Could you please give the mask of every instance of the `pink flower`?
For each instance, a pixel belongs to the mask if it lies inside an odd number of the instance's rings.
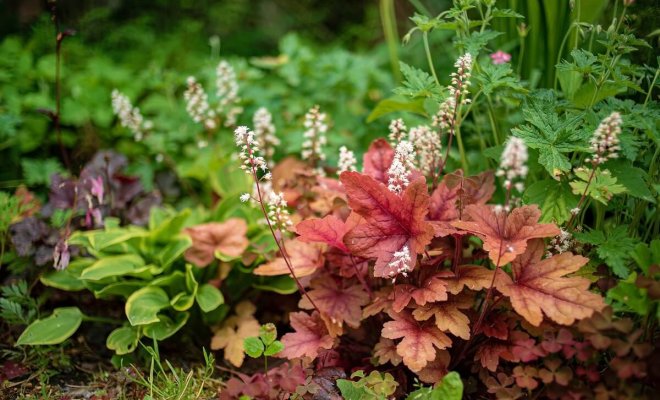
[[[90,189],[91,194],[95,196],[98,200],[99,204],[103,204],[104,190],[104,185],[103,180],[101,176],[97,176],[96,178],[92,178],[90,179],[91,187],[91,191]]]
[[[511,55],[500,50],[496,52],[491,54],[490,56],[492,60],[493,64],[502,64],[510,62],[511,58]]]
[[[54,263],[54,268],[59,271],[66,269],[69,264],[70,260],[70,254],[68,245],[67,240],[63,238],[59,240],[54,249],[53,255]]]

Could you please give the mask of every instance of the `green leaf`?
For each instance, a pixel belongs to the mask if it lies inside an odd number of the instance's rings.
[[[294,293],[298,290],[294,280],[290,276],[286,275],[271,277],[267,277],[263,278],[257,283],[253,283],[252,286],[257,289],[262,290],[271,291],[280,294],[290,294]]]
[[[490,14],[494,17],[507,18],[524,18],[524,16],[518,13],[511,9],[499,9],[495,7]]]
[[[100,259],[82,272],[81,279],[95,281],[110,277],[121,276],[129,274],[136,274],[148,270],[150,266],[146,266],[144,261],[140,256],[133,254],[123,254],[125,255],[107,256]]]
[[[127,298],[133,293],[137,290],[144,287],[148,283],[141,281],[119,281],[121,282],[112,283],[102,287],[100,289],[96,289],[93,284],[90,284],[90,288],[91,288],[96,298],[102,299],[107,298],[114,296],[118,296],[122,297]]]
[[[121,327],[112,331],[106,340],[106,345],[110,350],[114,350],[117,355],[121,355],[131,353],[136,349],[139,339],[139,329],[135,327]]]
[[[591,244],[595,246],[597,255],[601,259],[611,268],[615,275],[621,278],[627,278],[629,274],[627,265],[635,248],[636,239],[629,237],[627,232],[628,228],[626,225],[620,225],[606,233],[599,230],[592,230],[588,232],[575,232],[574,237],[581,242]]]
[[[440,383],[434,390],[434,394],[437,394],[436,398],[446,400],[461,400],[463,393],[463,383],[458,373],[453,371],[445,375]]]
[[[283,350],[285,345],[281,342],[276,340],[271,343],[271,344],[267,345],[266,350],[265,348],[264,355],[267,356],[272,356],[277,354]]]
[[[80,275],[82,271],[94,262],[94,260],[89,258],[80,258],[71,262],[65,270],[59,271],[51,270],[40,276],[40,280],[44,285],[67,291],[79,291],[85,289],[86,287],[84,282],[80,280]]]
[[[66,307],[64,308],[56,308],[50,316],[36,321],[31,324],[25,329],[16,342],[17,345],[52,345],[62,343],[74,334],[82,322],[83,318],[82,312],[76,307]]]
[[[159,251],[157,258],[161,267],[166,268],[179,258],[192,244],[192,239],[188,236],[183,235],[175,240],[171,241],[166,247]]]
[[[553,92],[546,90],[539,90],[531,93],[523,108],[523,115],[528,124],[512,130],[514,135],[523,139],[528,147],[540,150],[539,162],[554,178],[571,169],[571,164],[566,154],[574,151],[585,150],[591,133],[577,129],[582,122],[582,116],[579,114],[561,118],[555,111],[557,105],[557,101]]]
[[[381,117],[396,112],[409,112],[424,116],[427,116],[424,107],[424,99],[407,100],[396,97],[391,97],[380,101],[366,119],[368,123],[372,122]]]
[[[161,321],[158,319],[158,312],[163,309],[169,307],[170,303],[167,293],[159,287],[153,286],[147,286],[131,294],[127,300],[125,306],[125,312],[132,326],[141,325],[145,325]]]
[[[440,96],[441,90],[436,83],[434,79],[430,74],[426,72],[411,66],[403,62],[400,62],[400,69],[404,77],[403,86],[393,90],[395,94],[415,99],[416,98],[424,98],[436,96]]]
[[[648,178],[648,174],[643,170],[627,164],[625,162],[618,160],[620,161],[611,161],[607,163],[608,170],[611,170],[612,174],[626,189],[628,194],[632,196],[652,203],[656,202],[647,182]]]
[[[503,34],[502,32],[498,32],[487,29],[483,31],[474,31],[467,37],[463,39],[457,40],[457,45],[466,49],[465,53],[477,54],[492,40]]]
[[[243,346],[246,354],[253,358],[258,358],[263,354],[264,350],[264,345],[262,341],[257,337],[249,337],[244,339]]]
[[[411,393],[407,398],[407,400],[461,400],[463,393],[463,384],[458,373],[454,371],[447,374],[435,388],[422,388]]]
[[[590,183],[588,183],[593,170],[586,168],[578,168],[574,171],[578,180],[570,182],[573,193],[580,196],[586,191],[586,195],[603,204],[606,205],[614,195],[626,192],[626,188],[617,183],[617,178],[613,177],[609,170],[601,170],[597,168]]]
[[[535,182],[526,189],[523,198],[526,204],[536,204],[540,206],[542,212],[541,223],[553,222],[557,224],[561,224],[569,220],[571,215],[570,210],[576,207],[578,203],[578,197],[572,194],[570,188],[567,184],[553,180],[548,179]]]
[[[143,328],[145,336],[157,340],[164,340],[170,337],[180,330],[185,325],[189,318],[190,314],[187,312],[180,312],[176,314],[174,321],[168,316],[164,314],[157,314],[160,321],[148,325]]]
[[[637,276],[634,272],[625,281],[621,281],[613,288],[607,291],[607,299],[612,305],[615,312],[633,312],[641,316],[647,316],[651,310],[652,303],[644,289],[640,289],[635,283]]]
[[[218,307],[224,303],[224,298],[221,292],[217,288],[210,284],[202,284],[198,289],[196,295],[196,300],[200,308],[204,312],[209,312],[214,310]]]
[[[29,159],[25,158],[21,160],[21,165],[25,182],[28,186],[45,185],[49,185],[51,176],[56,173],[63,173],[65,170],[57,159],[52,158],[40,159]]]
[[[649,267],[652,265],[660,265],[660,239],[653,240],[649,245],[642,243],[638,243],[635,247],[635,249],[631,256],[633,258],[645,275],[649,273]]]
[[[345,379],[338,379],[336,382],[337,387],[339,388],[343,399],[348,400],[363,400],[372,399],[383,400],[383,397],[375,396],[373,392],[365,386],[353,381]]]
[[[191,213],[190,209],[184,209],[184,210],[175,215],[160,221],[157,225],[152,225],[152,221],[150,219],[150,238],[156,242],[169,242],[174,237],[178,236],[185,225]]]
[[[192,294],[186,292],[182,292],[177,294],[171,299],[170,304],[175,310],[180,311],[185,311],[192,307],[195,301],[195,296]]]
[[[277,337],[277,331],[276,326],[272,323],[266,323],[260,327],[259,334],[260,339],[264,342],[265,345],[269,345],[275,341]]]
[[[592,103],[595,104],[605,99],[626,91],[626,86],[611,82],[605,82],[597,93],[594,99],[594,94],[597,90],[594,82],[590,81],[580,87],[575,93],[572,100],[575,106],[581,109],[589,108]]]

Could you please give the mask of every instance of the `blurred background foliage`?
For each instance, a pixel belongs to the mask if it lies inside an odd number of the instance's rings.
[[[283,143],[279,156],[298,152],[302,138],[302,116],[315,103],[328,113],[332,126],[329,136],[328,163],[333,166],[340,143],[361,153],[373,138],[386,134],[385,117],[366,124],[367,116],[379,101],[390,96],[400,77],[398,60],[425,69],[426,61],[420,36],[401,46],[401,38],[414,24],[408,19],[415,14],[434,16],[451,6],[451,0],[426,1],[418,0],[405,1],[385,0],[360,2],[307,0],[151,1],[96,0],[83,2],[61,1],[56,2],[60,30],[73,29],[77,34],[64,40],[62,52],[62,124],[64,145],[72,160],[71,172],[76,174],[98,149],[115,148],[134,161],[133,168],[148,181],[160,170],[174,168],[180,178],[206,179],[204,161],[214,157],[215,146],[201,151],[195,144],[203,133],[186,115],[182,96],[187,75],[196,75],[207,88],[211,88],[214,68],[221,59],[228,59],[237,71],[245,111],[238,124],[251,124],[252,113],[260,106],[269,107]],[[0,172],[0,188],[10,190],[24,183],[45,188],[52,172],[65,169],[51,120],[45,115],[55,107],[55,29],[49,8],[54,2],[29,0],[2,2],[5,10],[0,17],[0,153],[4,167]],[[504,33],[492,40],[489,49],[511,52],[515,70],[531,89],[555,86],[555,64],[569,55],[577,28],[562,45],[564,34],[576,21],[608,21],[619,2],[604,0],[497,0],[498,8],[510,8],[525,16],[523,28],[518,18],[495,19],[493,28]],[[110,92],[116,88],[126,94],[159,131],[148,143],[136,144],[128,131],[118,126],[110,106]],[[449,75],[456,57],[452,30],[436,30],[428,37],[439,77]],[[651,32],[660,14],[656,0],[637,0],[638,20],[648,17],[648,24],[638,24],[639,36],[648,38],[654,46],[635,53],[637,60],[649,60],[657,51],[658,37]],[[230,145],[231,133],[227,130],[220,133],[220,146]],[[165,166],[153,161],[165,154]],[[571,12],[571,6],[577,4],[579,13]]]

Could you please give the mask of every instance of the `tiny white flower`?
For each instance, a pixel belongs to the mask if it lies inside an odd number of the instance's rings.
[[[240,201],[242,202],[246,202],[250,200],[251,196],[249,193],[245,193],[240,196]]]
[[[345,145],[340,147],[338,169],[337,173],[338,175],[346,171],[356,171],[356,165],[357,161],[354,155],[354,152],[347,149]]]
[[[142,141],[146,132],[153,128],[153,123],[144,119],[138,107],[133,107],[128,97],[116,90],[117,89],[113,90],[111,95],[113,112],[118,118],[121,126],[130,130],[133,134],[135,141]]]
[[[618,157],[618,151],[620,150],[619,141],[619,135],[621,132],[622,119],[620,113],[616,112],[612,112],[609,116],[602,120],[597,129],[595,130],[590,142],[590,149],[593,154],[591,159],[587,161],[595,165],[601,164],[605,162],[609,159],[613,159]]]
[[[325,153],[323,151],[323,147],[327,142],[325,134],[328,130],[328,126],[326,122],[326,114],[320,112],[320,107],[317,105],[308,111],[305,117],[304,126],[306,129],[303,135],[305,140],[302,145],[301,156],[303,160],[308,160],[314,166],[314,170],[318,175],[323,175],[323,169],[317,164],[326,159]]]
[[[412,169],[414,168],[414,149],[412,144],[406,140],[401,140],[396,147],[395,155],[391,165],[388,171],[388,189],[393,192],[399,194],[408,186],[409,182],[408,178]]]

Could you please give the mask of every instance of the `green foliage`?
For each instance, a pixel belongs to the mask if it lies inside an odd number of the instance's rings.
[[[179,233],[192,217],[189,209],[178,213],[153,209],[148,229],[133,226],[119,227],[107,220],[105,230],[78,232],[69,239],[70,244],[83,246],[94,258],[80,258],[73,261],[66,270],[49,272],[41,277],[41,282],[46,285],[69,291],[89,290],[100,299],[116,297],[125,298],[125,314],[129,325],[113,331],[107,339],[108,347],[120,354],[125,354],[135,350],[138,340],[144,336],[159,340],[163,340],[175,334],[185,325],[196,303],[201,314],[207,314],[216,310],[225,301],[218,289],[203,281],[203,271],[182,262],[181,256],[191,243],[191,238]]]
[[[42,185],[49,185],[52,174],[64,172],[64,169],[58,160],[53,158],[41,159],[26,159],[21,160],[21,163],[23,174],[26,184],[31,186]]]
[[[16,325],[28,325],[34,321],[38,315],[38,305],[35,299],[30,296],[26,281],[22,280],[13,284],[2,286],[0,290],[1,295],[0,300],[0,317],[9,324]]]
[[[343,379],[338,379],[336,383],[344,399],[349,400],[362,400],[373,399],[386,400],[394,393],[398,385],[391,374],[387,373],[382,373],[378,371],[372,371],[369,375],[365,375],[364,371],[359,370],[351,374],[351,379],[360,378],[356,381]]]
[[[436,387],[432,388],[423,387],[409,394],[406,400],[419,400],[423,399],[436,400],[461,400],[463,395],[463,383],[458,373],[453,371],[446,374]]]
[[[0,239],[4,247],[5,238],[9,228],[12,223],[22,212],[22,207],[19,199],[4,192],[0,192]]]
[[[553,111],[557,108],[557,99],[552,91],[544,90],[531,93],[529,99],[525,104],[522,111],[527,124],[512,130],[514,135],[523,139],[528,146],[534,149],[538,149],[540,154],[539,161],[551,176],[555,177],[567,172],[571,169],[571,164],[566,154],[585,149],[590,133],[577,129],[583,120],[579,114],[565,117],[561,117]]]
[[[570,182],[570,185],[574,194],[579,195],[585,194],[595,200],[605,205],[609,202],[614,195],[626,192],[626,188],[622,185],[617,183],[617,178],[612,176],[609,170],[602,170],[597,167],[595,171],[588,168],[579,168],[574,171],[578,179]]]
[[[17,345],[51,345],[61,343],[73,335],[83,321],[83,313],[76,307],[67,307],[63,308],[56,308],[51,316],[43,319],[36,320],[26,328],[16,342]]]
[[[249,337],[244,340],[244,350],[247,355],[253,358],[260,358],[262,355],[266,357],[275,355],[284,349],[283,343],[277,340],[277,330],[274,324],[268,323],[261,326],[258,337]]]
[[[525,202],[529,204],[536,204],[540,206],[542,213],[541,222],[553,222],[557,224],[561,224],[569,220],[571,215],[570,211],[577,206],[579,198],[571,193],[571,191],[567,184],[558,184],[555,180],[546,179],[535,182],[528,187],[524,194]]]
[[[626,279],[629,274],[628,264],[631,258],[631,254],[635,247],[637,241],[629,236],[627,226],[621,224],[606,232],[598,230],[592,230],[588,232],[578,233],[575,234],[576,239],[584,243],[588,243],[594,245],[595,251],[598,257],[606,263],[618,277]]]
[[[215,369],[215,360],[213,354],[203,350],[204,365],[187,371],[183,368],[174,367],[168,360],[162,361],[156,341],[154,347],[142,345],[149,355],[149,365],[148,374],[143,373],[135,366],[131,365],[131,373],[127,373],[127,378],[134,383],[145,389],[149,393],[143,399],[171,399],[192,400],[202,398],[209,398],[215,395],[217,390],[210,387]]]

